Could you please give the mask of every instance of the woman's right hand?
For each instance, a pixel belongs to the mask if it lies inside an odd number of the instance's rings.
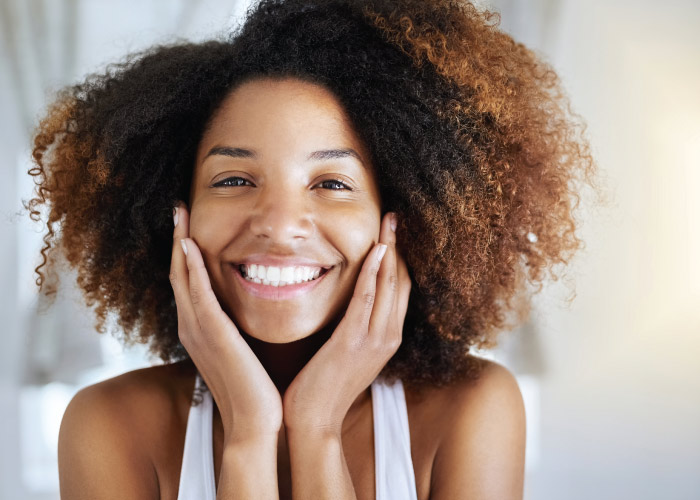
[[[178,332],[180,341],[190,356],[213,396],[221,415],[227,443],[255,440],[272,436],[277,437],[283,422],[283,408],[280,394],[261,363],[240,334],[234,323],[222,309],[211,287],[210,280],[197,244],[189,236],[189,212],[182,202],[176,207],[170,278],[177,306]]]

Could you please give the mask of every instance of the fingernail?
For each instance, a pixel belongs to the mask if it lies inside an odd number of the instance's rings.
[[[180,242],[184,253],[187,257],[188,252],[186,244],[184,239],[181,239]]]
[[[397,216],[395,213],[391,215],[390,224],[391,229],[395,232],[397,227]]]
[[[381,244],[377,252],[377,258],[378,262],[381,262],[385,253],[387,249],[387,245],[385,244]]]
[[[174,226],[176,227],[178,223],[178,209],[176,206],[173,210],[173,212]]]

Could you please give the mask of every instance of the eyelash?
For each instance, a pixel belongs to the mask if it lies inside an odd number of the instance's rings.
[[[211,187],[243,187],[243,184],[228,185],[224,183],[235,180],[240,180],[246,182],[251,182],[246,179],[239,177],[233,176],[235,177],[229,177],[218,182]],[[335,179],[329,179],[321,182],[318,184],[332,183],[339,184],[345,187],[341,189],[330,188],[330,190],[334,190],[338,191],[345,190],[352,191],[352,189],[343,182],[339,180]]]

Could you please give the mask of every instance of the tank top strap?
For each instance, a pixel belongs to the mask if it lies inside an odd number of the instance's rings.
[[[376,500],[417,500],[417,494],[415,478],[410,448],[410,436],[406,403],[403,385],[400,379],[391,384],[378,377],[371,385],[374,431],[375,461],[375,478]]]
[[[213,400],[210,392],[204,385],[198,372],[195,379],[195,390],[193,395],[201,394],[201,400],[198,405],[191,405],[189,410],[187,424],[183,457],[177,500],[215,500],[216,496],[215,487],[215,479],[213,463]]]

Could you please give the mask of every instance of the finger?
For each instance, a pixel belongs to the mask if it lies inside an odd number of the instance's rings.
[[[396,313],[396,300],[398,285],[396,250],[395,244],[396,240],[395,233],[391,226],[392,213],[386,213],[383,219],[381,227],[379,241],[387,245],[387,250],[378,273],[376,284],[376,297],[370,320],[369,329],[370,335],[377,335],[384,344],[391,335],[389,330]]]
[[[218,336],[222,333],[238,332],[234,324],[222,309],[218,300],[215,295],[200,251],[196,243],[190,238],[182,239],[182,245],[187,249],[186,256],[186,261],[189,273],[189,294],[194,312],[200,327],[201,336],[209,342],[219,346]],[[235,335],[242,339],[240,335]]]
[[[412,284],[406,261],[397,250],[397,266],[399,289],[397,294],[396,307],[395,311],[398,328],[399,342],[401,341],[403,332],[403,327],[408,306]]]
[[[178,324],[188,328],[196,327],[196,317],[190,300],[188,271],[182,246],[181,241],[189,236],[189,214],[185,204],[181,202],[175,207],[174,216],[174,224],[172,254],[171,253],[170,281],[174,294],[176,303],[178,319]]]
[[[374,304],[375,299],[377,274],[379,270],[382,258],[385,254],[387,248],[385,244],[377,243],[370,251],[366,257],[356,283],[354,291],[343,320],[343,322],[350,327],[340,330],[353,335],[353,337],[364,341],[369,328],[369,322]]]

